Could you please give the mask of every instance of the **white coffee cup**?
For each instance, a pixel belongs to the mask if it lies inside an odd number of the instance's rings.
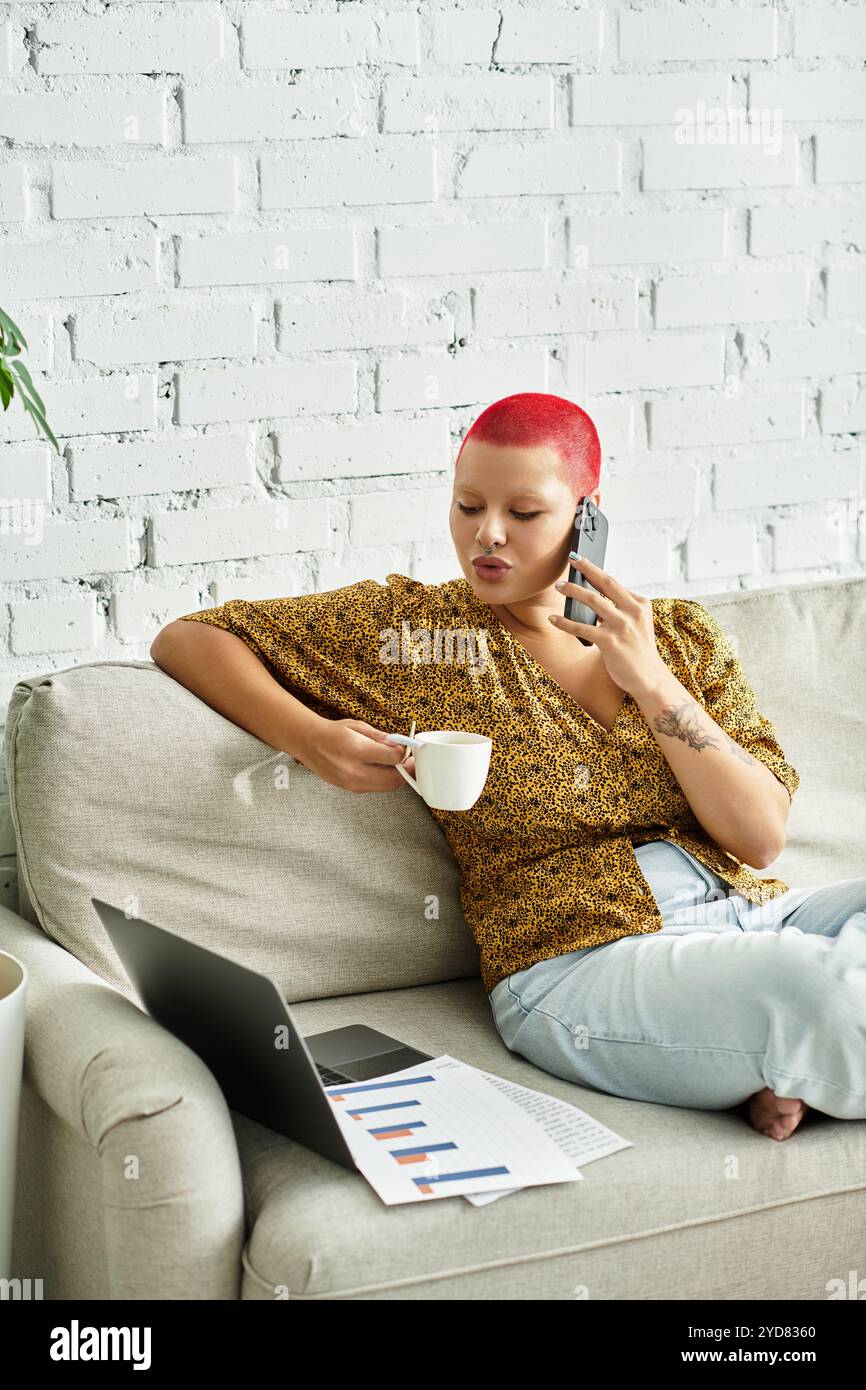
[[[413,750],[417,780],[400,764],[395,765],[402,776],[431,808],[454,811],[469,809],[477,800],[484,788],[488,774],[493,741],[488,736],[460,731],[439,730],[419,733],[412,738],[404,735],[391,735],[392,741],[402,743]]]

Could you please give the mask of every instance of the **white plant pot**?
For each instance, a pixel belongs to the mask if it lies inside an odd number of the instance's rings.
[[[24,965],[16,958],[0,950],[0,1278],[11,1279],[12,1242],[19,1112],[23,1059],[27,974]]]

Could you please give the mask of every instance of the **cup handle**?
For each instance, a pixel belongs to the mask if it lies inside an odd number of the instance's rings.
[[[395,764],[397,769],[403,777],[416,792],[421,796],[420,790],[416,780],[407,772],[402,763]]]

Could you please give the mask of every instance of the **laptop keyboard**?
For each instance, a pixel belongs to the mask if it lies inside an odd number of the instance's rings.
[[[323,1064],[316,1063],[317,1070],[323,1083],[327,1085],[343,1082],[350,1082],[351,1078]]]

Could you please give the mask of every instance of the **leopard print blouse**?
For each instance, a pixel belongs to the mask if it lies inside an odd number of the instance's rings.
[[[758,875],[713,841],[698,822],[643,714],[629,693],[609,732],[578,704],[500,621],[464,577],[432,585],[392,572],[384,585],[370,578],[336,590],[268,600],[233,600],[183,617],[232,631],[255,652],[278,682],[324,718],[358,718],[388,732],[447,728],[485,733],[493,742],[488,781],[473,808],[458,813],[428,808],[445,835],[458,865],[462,912],[479,948],[481,979],[488,993],[502,979],[543,959],[628,935],[658,932],[663,922],[653,893],[642,873],[633,847],[657,838],[679,843],[752,903],[763,903],[787,891],[787,883]],[[652,598],[657,648],[666,665],[728,735],[769,767],[793,797],[801,779],[780,748],[773,725],[763,714],[731,643],[713,616],[696,599]]]

